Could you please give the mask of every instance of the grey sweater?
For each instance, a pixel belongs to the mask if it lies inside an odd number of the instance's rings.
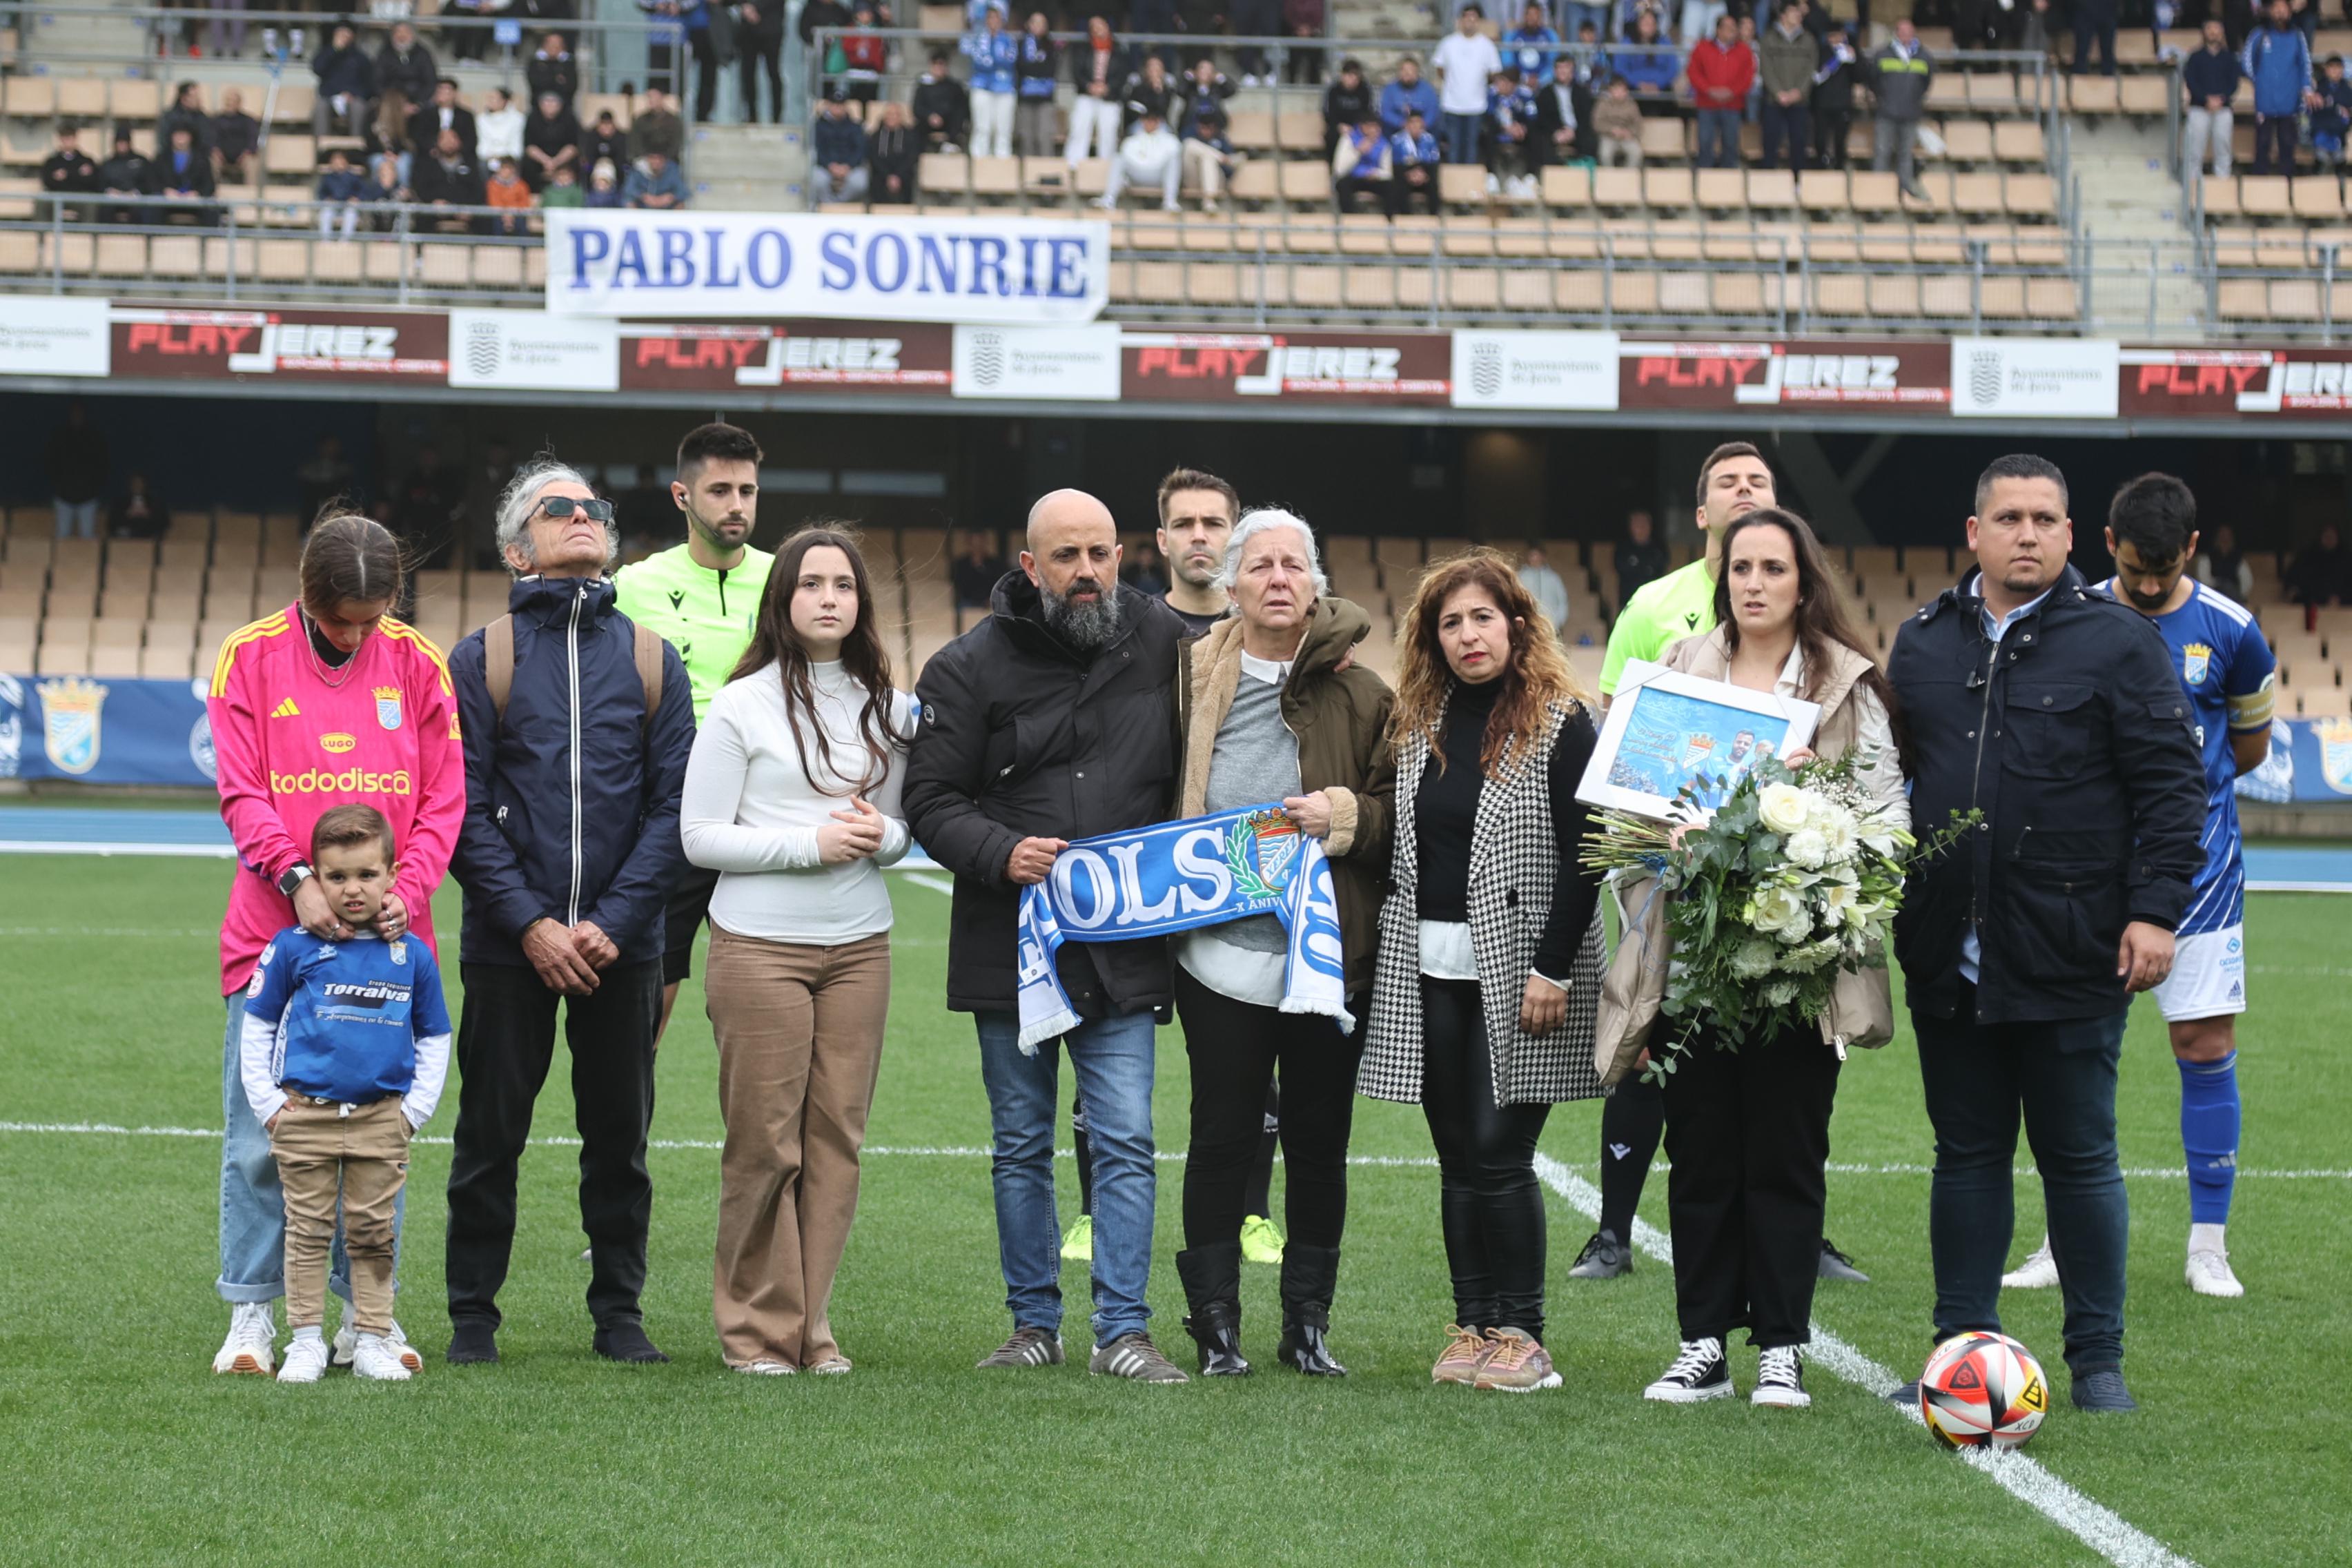
[[[1283,718],[1280,706],[1282,686],[1257,679],[1244,668],[1229,710],[1215,738],[1205,792],[1204,809],[1213,814],[1297,795],[1301,791],[1297,742]],[[1211,935],[1234,946],[1260,952],[1282,952],[1287,948],[1286,933],[1277,915],[1255,915],[1208,929]]]

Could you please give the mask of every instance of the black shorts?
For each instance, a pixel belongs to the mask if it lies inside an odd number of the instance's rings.
[[[690,975],[693,946],[698,931],[705,921],[719,872],[689,864],[670,897],[666,916],[665,949],[662,963],[663,984],[675,984]]]

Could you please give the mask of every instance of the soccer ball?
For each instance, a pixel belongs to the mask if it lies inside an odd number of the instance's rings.
[[[2048,1409],[2048,1385],[2040,1363],[2021,1342],[1998,1333],[1976,1331],[1959,1334],[1937,1346],[1920,1378],[1921,1414],[1929,1431],[1947,1447],[1989,1447],[2005,1449],[2021,1447],[2039,1427]]]

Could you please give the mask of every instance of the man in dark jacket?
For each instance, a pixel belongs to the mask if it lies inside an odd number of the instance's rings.
[[[1330,159],[1341,136],[1374,114],[1375,99],[1359,60],[1350,56],[1341,61],[1338,74],[1325,90],[1322,108],[1325,125],[1324,157]]]
[[[102,188],[108,195],[148,196],[158,193],[158,178],[152,161],[136,149],[129,131],[118,130],[113,138],[113,153],[100,167],[100,176]],[[136,223],[152,221],[144,209],[128,204],[108,208],[107,221],[118,223]]]
[[[526,78],[532,101],[548,93],[554,93],[568,109],[578,89],[578,65],[562,34],[550,32],[526,66]]]
[[[961,150],[966,142],[970,120],[969,91],[952,75],[946,52],[934,50],[912,93],[912,112],[922,152],[951,152]]]
[[[40,180],[43,193],[58,196],[99,193],[102,188],[98,163],[79,147],[78,129],[70,121],[58,129],[56,150],[41,166]],[[66,221],[82,221],[82,209],[77,205],[66,207]],[[39,216],[47,216],[47,207],[38,208]]]
[[[317,81],[313,110],[313,134],[321,138],[332,132],[363,138],[368,132],[372,104],[379,94],[373,63],[358,45],[353,28],[346,23],[334,26],[330,42],[311,62]]]
[[[917,838],[955,878],[949,962],[949,1008],[974,1013],[995,1139],[993,1178],[1001,1257],[1015,1331],[982,1366],[1025,1368],[1063,1363],[1053,1151],[1058,1060],[1066,1047],[1086,1109],[1095,1167],[1093,1371],[1155,1382],[1187,1381],[1150,1343],[1147,1300],[1156,1184],[1151,1115],[1155,1012],[1171,1005],[1172,979],[1163,940],[1064,945],[1056,973],[1083,1023],[1062,1037],[1024,1050],[1018,1046],[1016,916],[1024,887],[1044,881],[1068,840],[1163,821],[1175,786],[1177,757],[1171,690],[1182,624],[1161,602],[1118,584],[1119,546],[1112,514],[1094,497],[1062,489],[1033,507],[1020,567],[997,584],[991,616],[931,658],[917,684],[923,716],[909,758],[903,802]]]
[[[1579,156],[1579,144],[1590,121],[1591,100],[1589,89],[1576,79],[1576,59],[1564,52],[1554,60],[1551,79],[1536,87],[1536,106],[1530,135],[1532,159],[1536,167],[1564,165]]]
[[[389,39],[375,59],[379,89],[386,93],[397,90],[413,111],[430,99],[439,77],[436,61],[430,49],[417,39],[413,25],[404,20],[393,25]]]
[[[453,79],[444,78],[436,82],[431,100],[417,109],[410,120],[409,137],[422,162],[423,155],[436,148],[444,131],[456,133],[461,158],[469,163],[478,156],[478,129],[474,114],[457,102],[457,85]]]
[[[862,124],[848,115],[845,89],[837,83],[829,89],[812,129],[810,146],[812,166],[808,179],[810,206],[814,208],[825,202],[857,203],[866,200],[869,178],[866,164],[869,150],[868,137]]]
[[[169,146],[173,131],[185,129],[190,132],[193,143],[209,161],[214,143],[214,123],[204,109],[202,90],[195,82],[181,82],[176,89],[172,106],[164,110],[157,121],[158,145]]]
[[[1929,1232],[1937,1281],[1935,1338],[2000,1328],[1997,1297],[2013,1228],[2012,1162],[2021,1111],[2042,1184],[2064,1298],[2064,1352],[2078,1408],[2116,1412],[2135,1409],[2121,1375],[2127,1203],[2116,1152],[2115,1102],[2120,1047],[2131,996],[2163,981],[2201,858],[2204,778],[2190,717],[2162,636],[2131,607],[2093,591],[2066,560],[2073,542],[2063,476],[2045,459],[2020,454],[1997,459],[1979,480],[1968,533],[1979,569],[1917,614],[1895,641],[1889,669],[1910,734],[1914,821],[1923,834],[1941,831],[1956,811],[1982,813],[1955,845],[1913,873],[1895,927],[1936,1144]]]
[[[492,626],[461,641],[448,660],[465,739],[467,807],[451,867],[465,893],[461,948],[465,998],[456,1050],[462,1084],[448,1189],[446,1265],[452,1363],[497,1361],[498,1293],[507,1275],[515,1228],[517,1175],[537,1096],[551,1066],[558,1005],[563,1005],[580,1138],[582,1223],[593,1247],[589,1305],[597,1354],[629,1363],[666,1360],[645,1334],[640,1310],[652,1191],[646,1167],[667,898],[685,865],[678,823],[680,791],[695,731],[691,689],[677,652],[618,613],[607,572],[619,546],[611,511],[573,468],[544,459],[521,470],[499,499],[496,534],[516,581],[510,593],[505,671],[491,669]]]

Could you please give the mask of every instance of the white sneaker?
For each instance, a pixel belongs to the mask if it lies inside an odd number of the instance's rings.
[[[2003,1288],[2026,1289],[2053,1288],[2059,1283],[2059,1274],[2046,1234],[2042,1243],[2017,1268],[2003,1275],[2001,1284]]]
[[[329,1365],[329,1347],[325,1339],[315,1330],[297,1331],[288,1348],[284,1363],[277,1375],[278,1381],[299,1384],[316,1383],[321,1379]]]
[[[352,1365],[353,1374],[362,1379],[388,1381],[406,1381],[413,1375],[410,1368],[404,1364],[398,1352],[386,1337],[362,1333],[357,1340]]]
[[[229,1332],[213,1361],[214,1373],[268,1375],[273,1372],[275,1329],[274,1303],[265,1301],[235,1304]]]
[[[1490,196],[1501,194],[1502,187],[1498,176],[1491,173],[1486,176],[1485,184],[1486,193]]]
[[[2231,1269],[2225,1252],[2217,1250],[2198,1250],[2187,1254],[2186,1279],[2193,1290],[2201,1295],[2221,1298],[2237,1298],[2244,1296],[2244,1289]]]
[[[794,1374],[796,1370],[793,1365],[777,1361],[763,1359],[732,1369],[740,1373],[757,1375],[779,1376]]]
[[[331,1364],[339,1367],[353,1365],[359,1336],[347,1305],[343,1322],[333,1338]],[[404,1366],[412,1373],[422,1371],[423,1357],[407,1341],[395,1319],[383,1338],[394,1350]]]
[[[1761,1352],[1759,1381],[1750,1395],[1753,1405],[1800,1408],[1810,1406],[1811,1400],[1802,1383],[1802,1354],[1797,1346],[1766,1348]]]

